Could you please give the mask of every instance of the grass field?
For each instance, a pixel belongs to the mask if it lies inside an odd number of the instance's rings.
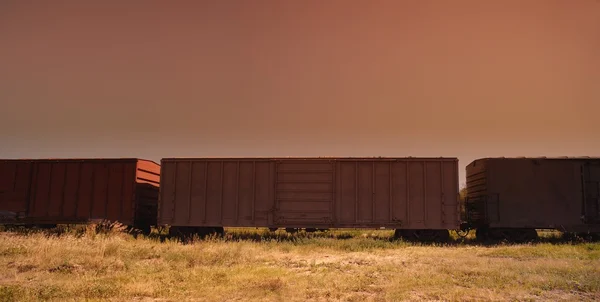
[[[600,300],[600,243],[574,243],[562,241],[553,234],[544,234],[541,242],[525,245],[479,245],[468,239],[443,245],[419,245],[391,239],[392,231],[332,231],[321,233],[289,235],[283,232],[272,234],[264,230],[227,229],[225,238],[212,238],[187,244],[155,237],[144,238],[116,232],[98,233],[91,228],[76,231],[70,230],[62,234],[52,231],[26,233],[20,232],[0,232],[0,301],[56,300],[177,301],[396,301],[410,300],[472,301],[491,300],[495,301],[534,300],[553,301]]]

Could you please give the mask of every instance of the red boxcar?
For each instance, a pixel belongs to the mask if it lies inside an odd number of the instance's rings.
[[[0,222],[7,224],[59,224],[84,223],[93,220],[104,220],[115,221],[147,230],[149,226],[156,224],[157,207],[160,178],[160,166],[152,161],[136,159],[20,159],[18,160],[0,160]]]
[[[447,235],[447,229],[458,229],[460,224],[458,197],[458,160],[454,158],[193,158],[162,159],[161,197],[159,204],[159,225],[170,225],[180,229],[200,227],[208,228],[237,227],[300,228],[386,228],[399,229],[410,235],[418,232],[424,237],[427,230],[438,230],[437,234]]]
[[[535,229],[556,229],[567,232],[582,233],[590,232],[595,233],[600,232],[600,158],[484,158],[473,161],[466,167],[468,199],[466,205],[468,222],[477,229],[478,237],[506,238],[511,239],[528,239],[536,236]]]

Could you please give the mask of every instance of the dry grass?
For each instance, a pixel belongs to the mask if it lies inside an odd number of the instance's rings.
[[[568,301],[600,299],[600,243],[555,243],[551,236],[545,242],[528,245],[509,245],[481,246],[470,242],[445,245],[421,245],[389,240],[390,231],[336,231],[325,233],[288,235],[282,232],[271,234],[265,231],[243,230],[229,230],[226,238],[206,240],[184,245],[174,241],[137,237],[110,231],[98,234],[95,230],[85,229],[79,232],[69,231],[60,235],[44,232],[26,234],[15,232],[0,232],[0,301],[56,300],[215,301],[241,300],[246,301],[367,301],[438,300],[443,301],[520,300]]]

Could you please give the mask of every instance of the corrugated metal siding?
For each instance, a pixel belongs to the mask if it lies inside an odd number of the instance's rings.
[[[339,224],[396,225],[400,224],[407,227],[416,228],[442,228],[442,226],[454,226],[457,222],[458,209],[457,168],[456,163],[451,161],[413,161],[392,160],[388,161],[342,161],[338,162],[340,175],[339,186],[340,194],[338,201]]]
[[[139,183],[147,183],[154,186],[159,187],[160,185],[160,165],[150,161],[144,160],[137,160],[136,181]]]
[[[26,212],[28,203],[29,189],[31,180],[32,168],[32,162],[10,161],[0,161],[0,211],[14,212],[17,213]]]
[[[113,221],[119,221],[126,224],[133,224],[135,205],[132,199],[135,191],[135,173],[136,161],[127,162],[93,161],[69,162],[62,161],[34,162],[34,175],[32,183],[32,196],[28,213],[28,219],[45,219],[61,221],[74,221],[92,219],[107,219]]]
[[[458,189],[458,168],[456,159],[379,158],[375,159],[328,158],[220,159],[166,159],[162,161],[162,180],[159,223],[181,226],[258,226],[301,227],[358,227],[455,228],[459,224]]]
[[[484,160],[476,161],[470,164],[466,168],[467,194],[467,198],[476,198],[487,195],[487,184],[486,163],[485,159]]]
[[[273,208],[273,162],[265,160],[206,160],[162,161],[162,176],[159,213],[159,223],[163,224],[188,225],[219,225],[228,224],[244,226],[264,225],[269,224],[270,214]]]
[[[157,164],[146,161],[140,161],[142,169],[138,169],[138,159],[55,159],[53,160],[9,160],[1,162],[2,175],[10,174],[11,167],[20,166],[24,176],[11,177],[3,176],[3,182],[7,183],[12,179],[20,184],[19,190],[12,190],[20,193],[18,202],[25,211],[22,222],[39,223],[70,223],[83,222],[93,219],[105,219],[131,225],[135,224],[138,203],[144,202],[156,208],[158,200],[158,185],[160,168]],[[139,189],[141,185],[148,185],[155,191],[154,198],[144,197]],[[8,210],[8,203],[1,202],[0,210]],[[157,221],[151,217],[143,217],[144,221]],[[25,174],[26,170],[30,171],[28,180]]]
[[[472,181],[469,187],[469,198],[479,198],[485,201],[485,221],[492,227],[516,227],[574,229],[586,229],[586,225],[582,220],[583,207],[584,164],[599,160],[590,158],[487,158],[476,161],[475,168],[471,163],[467,168],[467,177],[473,179],[479,175],[483,175],[480,170],[484,166],[485,176],[485,189],[481,189],[479,183]]]

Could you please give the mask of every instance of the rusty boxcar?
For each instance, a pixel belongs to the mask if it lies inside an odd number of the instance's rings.
[[[395,228],[397,236],[442,239],[448,238],[448,229],[456,229],[461,225],[458,200],[458,160],[454,158],[166,158],[161,160],[162,180],[160,193],[158,225],[170,225],[171,230],[180,234],[209,231],[222,231],[224,226],[241,227],[296,228]]]
[[[127,158],[123,159],[34,159],[0,160],[0,223],[9,224],[28,224],[47,225],[83,223],[93,220],[104,220],[115,221],[147,231],[156,223],[160,177],[160,166],[152,161]]]
[[[537,236],[535,229],[556,229],[567,232],[600,232],[600,215],[599,211],[600,187],[600,158],[484,158],[473,161],[466,167],[467,183],[466,220],[472,227],[477,228],[477,236],[482,238],[520,240],[533,238]]]

